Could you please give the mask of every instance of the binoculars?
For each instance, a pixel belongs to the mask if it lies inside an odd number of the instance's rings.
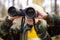
[[[33,7],[29,7],[24,9],[18,9],[12,6],[12,8],[11,6],[8,10],[8,15],[11,16],[26,16],[28,18],[35,18],[37,16],[36,13],[35,9]]]

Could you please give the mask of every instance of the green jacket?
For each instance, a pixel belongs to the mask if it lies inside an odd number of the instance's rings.
[[[5,21],[1,22],[0,27],[0,37],[1,37],[5,40],[22,40],[20,39],[22,36],[22,32],[20,29],[16,28],[16,29],[10,27],[13,25],[13,21],[6,19]],[[36,28],[35,28],[38,35],[39,36],[40,36],[41,39],[46,40],[51,40],[50,36],[49,35],[46,30],[46,26],[43,22],[45,21],[38,21],[36,24]],[[26,30],[26,26],[28,30],[29,29],[30,29],[29,25],[25,25],[24,29],[23,27],[24,30],[23,31]],[[40,33],[42,35],[39,35]]]
[[[60,34],[59,30],[60,32],[60,16],[56,14],[48,14],[48,17],[47,15],[46,20],[49,26],[48,25],[47,30],[50,35],[51,36],[55,36]]]
[[[9,31],[12,24],[13,24],[11,20],[6,19],[5,21],[1,22],[0,23],[0,37],[4,39],[5,40],[7,40],[9,39],[12,40],[8,37],[8,34],[10,37],[9,33],[10,35],[10,31]]]

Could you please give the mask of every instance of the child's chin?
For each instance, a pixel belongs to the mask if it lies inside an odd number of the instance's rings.
[[[33,25],[33,23],[29,23],[27,24]]]
[[[28,20],[29,22],[33,22],[33,20]]]

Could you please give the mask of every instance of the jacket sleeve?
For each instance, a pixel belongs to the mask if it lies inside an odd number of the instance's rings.
[[[6,20],[2,22],[0,22],[0,37],[4,36],[9,33],[9,30],[12,25],[13,25],[13,21],[8,19],[4,19]]]
[[[53,14],[48,14],[46,18],[45,19],[49,27],[50,25],[51,27],[54,26],[54,19]]]
[[[53,19],[50,20],[54,20],[54,26],[49,26],[47,29],[47,30],[51,37],[53,36],[60,35],[60,16],[59,16],[55,14],[53,15]],[[47,17],[47,19],[48,19],[48,18]]]
[[[37,22],[36,25],[36,31],[39,37],[43,40],[51,40],[51,38],[46,29],[47,25],[45,24],[43,20],[41,20]]]

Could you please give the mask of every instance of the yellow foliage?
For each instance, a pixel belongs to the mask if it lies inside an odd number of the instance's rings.
[[[33,0],[33,3],[37,3],[35,4],[41,3],[44,1],[42,0]]]

